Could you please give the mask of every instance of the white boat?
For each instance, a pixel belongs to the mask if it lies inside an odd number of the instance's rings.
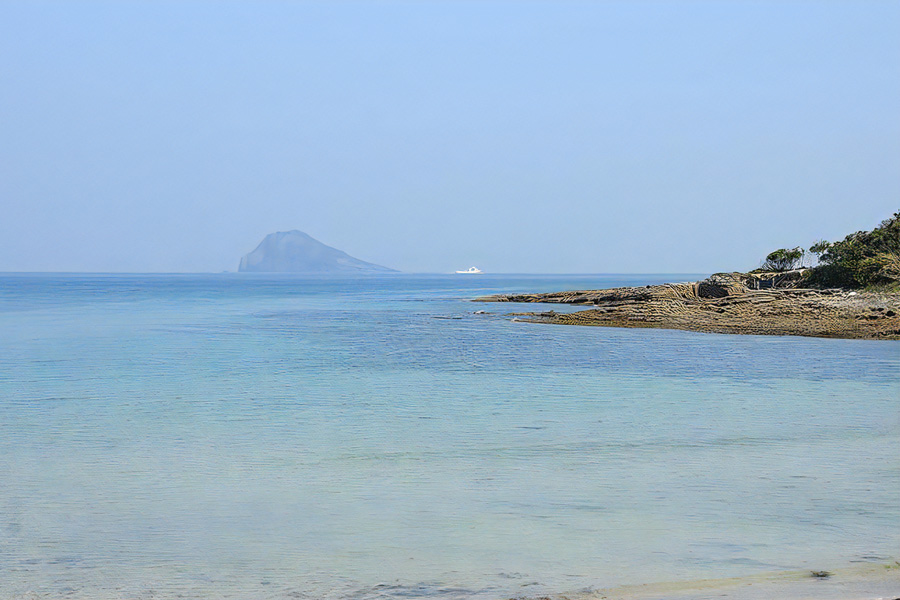
[[[484,272],[474,266],[473,266],[466,270],[457,270],[456,273],[459,274],[481,274]]]

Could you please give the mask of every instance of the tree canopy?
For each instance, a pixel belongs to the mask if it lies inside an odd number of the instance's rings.
[[[900,210],[871,231],[859,231],[846,236],[843,240],[832,243],[820,241],[813,245],[809,250],[819,256],[819,265],[812,269],[808,277],[809,284],[820,287],[854,287],[877,286],[900,287]]]
[[[762,269],[772,271],[786,271],[794,268],[799,262],[803,255],[804,251],[801,247],[797,247],[792,249],[778,249],[767,255],[766,259],[762,266]]]

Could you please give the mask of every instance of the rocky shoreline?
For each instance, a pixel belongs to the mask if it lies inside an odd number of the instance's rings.
[[[861,292],[835,289],[818,290],[793,287],[799,279],[778,275],[778,279],[740,273],[714,274],[704,281],[647,286],[534,294],[513,294],[489,296],[475,299],[482,302],[549,303],[587,306],[586,310],[569,313],[558,313],[554,311],[511,313],[528,321],[558,324],[675,329],[714,333],[766,335],[789,335],[834,338],[900,340],[900,293]]]

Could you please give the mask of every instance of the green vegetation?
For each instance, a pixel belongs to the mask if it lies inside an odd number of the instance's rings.
[[[859,287],[882,288],[889,290],[900,290],[900,211],[871,231],[861,231],[848,235],[841,241],[833,243],[819,242],[809,250],[819,255],[819,265],[811,270],[808,276],[808,284],[817,287]]]
[[[791,249],[781,249],[774,251],[767,256],[765,261],[762,266],[762,269],[768,271],[785,271],[793,269],[800,261],[804,253],[802,248],[798,247]]]
[[[830,288],[857,288],[864,287],[889,291],[900,291],[900,211],[871,231],[860,231],[846,236],[844,240],[832,243],[821,240],[812,245],[809,250],[818,257],[818,265],[809,269],[804,276],[805,284],[811,287]],[[804,252],[802,248],[776,250],[767,256],[761,270],[784,271],[794,268],[799,264]]]

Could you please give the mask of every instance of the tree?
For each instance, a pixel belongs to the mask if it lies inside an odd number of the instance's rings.
[[[804,251],[800,246],[792,249],[778,249],[767,255],[766,259],[762,266],[763,270],[776,271],[786,271],[792,269],[799,262],[803,255]]]
[[[831,243],[825,240],[818,240],[809,248],[809,252],[810,252],[816,256],[817,262],[822,262],[822,256],[832,245]]]
[[[821,287],[855,287],[877,285],[890,285],[897,286],[900,281],[900,221],[900,212],[896,212],[892,217],[881,222],[879,226],[870,231],[858,231],[847,236],[842,240],[834,243],[818,242],[810,249],[819,255],[819,264],[810,275],[809,284]]]

